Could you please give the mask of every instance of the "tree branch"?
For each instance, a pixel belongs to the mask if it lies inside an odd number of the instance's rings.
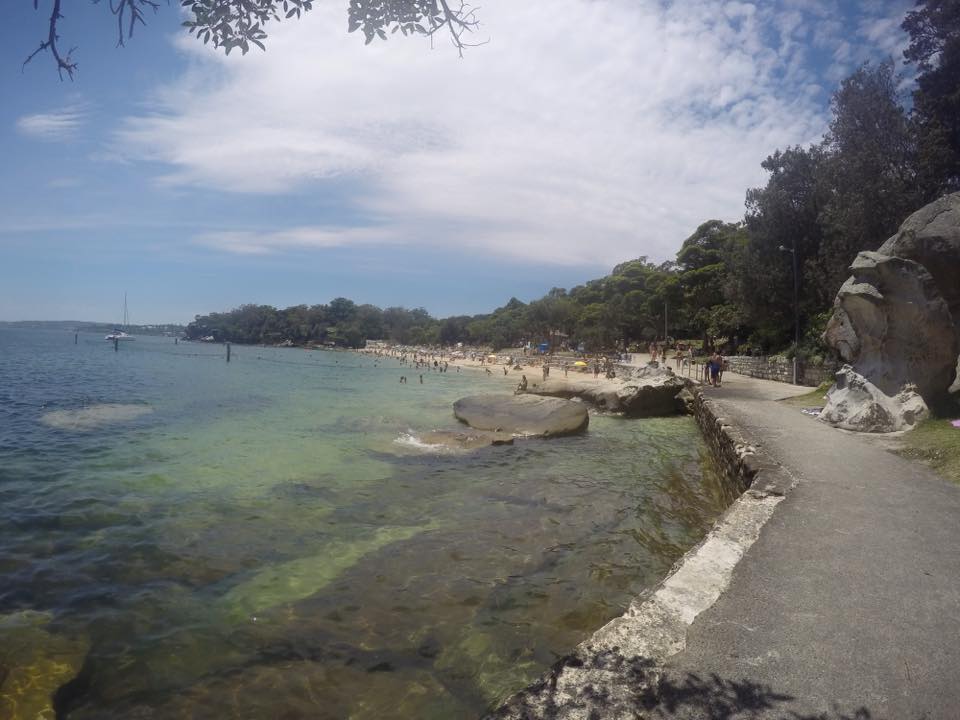
[[[466,4],[465,0],[461,0],[460,7],[455,11],[451,10],[447,0],[439,0],[444,13],[445,23],[448,26],[453,44],[457,48],[459,56],[463,58],[463,50],[467,47],[475,47],[487,44],[489,40],[476,43],[465,43],[462,39],[464,32],[472,32],[480,26],[475,14],[476,9]]]
[[[74,74],[78,69],[78,65],[72,60],[71,55],[77,49],[74,47],[70,48],[65,57],[61,56],[57,43],[59,38],[57,34],[57,23],[63,17],[60,11],[61,7],[61,0],[54,0],[53,8],[49,20],[49,27],[47,39],[41,42],[38,48],[31,53],[22,64],[22,71],[31,60],[40,52],[49,51],[56,62],[59,76],[62,82],[64,70],[72,81]],[[34,0],[34,8],[37,9],[39,0]]]

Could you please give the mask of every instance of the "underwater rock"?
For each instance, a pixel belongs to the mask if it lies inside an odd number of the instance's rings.
[[[89,644],[85,638],[74,638],[52,632],[47,629],[51,619],[50,614],[31,611],[21,611],[7,615],[0,615],[0,717],[4,720],[54,720],[53,696],[57,689],[77,675],[87,654]]]
[[[45,424],[56,429],[83,432],[93,430],[111,424],[130,421],[153,412],[151,407],[141,404],[99,404],[73,410],[61,410],[49,412],[41,416],[40,420]]]
[[[485,394],[462,398],[454,403],[454,415],[462,422],[475,429],[501,432],[518,435],[548,437],[577,433],[586,429],[589,422],[587,408],[581,403],[557,398],[528,395],[496,394]]]
[[[265,662],[248,666],[236,672],[211,675],[177,693],[169,693],[155,703],[138,696],[134,701],[112,709],[111,717],[119,717],[158,720],[180,720],[187,718],[308,718],[316,720],[347,718],[354,720],[381,720],[385,718],[470,717],[469,707],[453,696],[429,672],[420,669],[396,666],[389,659],[375,664],[363,666],[304,661]],[[70,714],[71,720],[100,720],[104,715],[102,706],[79,707]],[[277,707],[284,707],[284,713],[278,715]]]
[[[321,590],[338,577],[343,571],[357,563],[365,556],[393,543],[408,539],[434,527],[430,524],[422,526],[386,526],[378,528],[372,535],[361,539],[330,542],[321,554],[304,557],[265,567],[247,580],[235,586],[224,595],[222,602],[232,616],[239,617],[249,616],[273,607],[305,598]]]
[[[472,450],[490,446],[511,444],[515,441],[512,435],[502,432],[476,430],[471,432],[465,432],[449,430],[435,430],[421,434],[417,439],[423,444],[458,450]]]

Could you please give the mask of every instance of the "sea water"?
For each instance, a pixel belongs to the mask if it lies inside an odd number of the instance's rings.
[[[701,538],[732,498],[714,472],[693,420],[683,417],[636,420],[594,413],[584,435],[459,452],[426,447],[417,438],[425,431],[458,427],[450,406],[461,395],[509,389],[519,378],[470,370],[424,373],[394,361],[345,352],[234,346],[228,365],[224,347],[145,337],[115,347],[97,335],[3,328],[0,332],[0,669],[0,712],[27,714],[53,699],[59,718],[456,718],[477,716],[529,682],[665,575],[672,563]]]

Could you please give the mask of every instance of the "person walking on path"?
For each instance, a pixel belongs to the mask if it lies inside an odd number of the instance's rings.
[[[708,363],[709,375],[709,380],[712,387],[720,387],[723,359],[719,352],[715,350]]]

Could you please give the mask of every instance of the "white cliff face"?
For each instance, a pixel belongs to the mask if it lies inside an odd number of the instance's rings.
[[[960,350],[960,193],[945,197],[913,214],[877,252],[861,252],[851,266],[851,277],[843,284],[835,300],[834,313],[824,334],[824,339],[848,364],[838,372],[836,385],[830,390],[820,419],[843,428],[872,432],[888,432],[910,428],[929,414],[929,407],[943,405],[951,392],[959,392]]]

